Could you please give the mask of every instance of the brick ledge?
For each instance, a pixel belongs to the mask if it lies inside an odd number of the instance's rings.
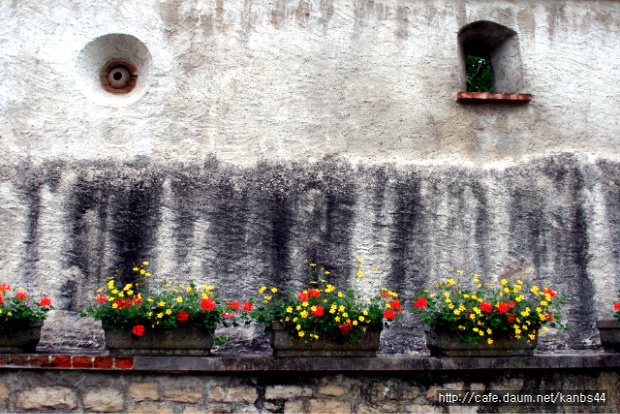
[[[620,353],[573,354],[536,355],[529,357],[488,357],[439,358],[424,356],[380,356],[368,358],[332,358],[324,357],[278,358],[262,355],[217,355],[201,357],[159,356],[113,357],[108,356],[57,354],[20,354],[0,355],[0,369],[33,369],[98,370],[167,371],[186,372],[190,371],[231,373],[236,372],[377,372],[404,371],[443,371],[488,369],[501,370],[565,369],[620,368]]]
[[[514,93],[502,93],[480,92],[457,92],[457,102],[490,102],[501,103],[524,104],[531,102],[532,98],[532,94]]]

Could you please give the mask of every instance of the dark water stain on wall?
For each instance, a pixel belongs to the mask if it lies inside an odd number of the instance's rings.
[[[328,158],[316,163],[263,163],[249,169],[219,162],[213,157],[200,166],[158,165],[144,161],[125,164],[84,162],[64,166],[23,164],[3,175],[18,192],[25,223],[20,260],[23,267],[22,280],[34,282],[43,277],[35,272],[41,255],[51,256],[38,242],[49,228],[64,228],[58,261],[66,273],[56,293],[64,310],[75,311],[116,268],[122,272],[121,282],[133,280],[132,266],[142,260],[150,260],[157,269],[160,247],[170,248],[179,277],[196,273],[195,266],[228,296],[249,295],[268,280],[279,286],[304,287],[308,276],[304,259],[322,264],[332,275],[329,280],[342,286],[351,285],[356,271],[351,259],[361,252],[354,234],[371,235],[361,243],[383,261],[384,285],[410,299],[422,287],[443,279],[447,260],[470,259],[482,270],[494,269],[502,255],[531,263],[534,274],[532,282],[548,284],[572,296],[566,307],[572,327],[565,343],[572,348],[584,347],[592,338],[596,316],[594,278],[610,276],[594,274],[590,260],[595,251],[590,239],[593,228],[589,203],[603,203],[607,243],[604,247],[618,278],[620,229],[620,166],[607,160],[594,164],[564,154],[497,171],[460,167],[395,166],[391,165],[355,166],[342,159]],[[40,213],[47,207],[43,189],[62,202],[62,224],[40,223],[51,218]],[[403,332],[389,334],[416,346],[424,346],[420,335],[408,340]],[[509,222],[497,229],[491,228],[497,211],[509,218]],[[408,317],[403,325],[412,330],[418,320]],[[600,201],[596,196],[595,187],[602,189]],[[166,241],[156,239],[162,233]]]

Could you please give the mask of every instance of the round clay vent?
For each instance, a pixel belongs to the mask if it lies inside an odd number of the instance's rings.
[[[131,92],[134,88],[137,82],[138,76],[138,71],[135,65],[127,61],[113,61],[106,64],[101,71],[101,84],[104,90],[111,93],[118,94],[125,94]]]
[[[139,100],[146,92],[152,79],[153,67],[153,59],[146,45],[132,35],[117,33],[112,33],[95,38],[86,44],[76,58],[75,72],[78,87],[87,98],[100,105],[113,106],[123,106],[131,104]]]

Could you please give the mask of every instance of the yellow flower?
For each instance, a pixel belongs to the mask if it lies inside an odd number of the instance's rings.
[[[475,319],[475,314],[471,313],[473,314],[470,314],[470,319],[473,319],[471,320]]]
[[[448,298],[450,296],[450,292],[444,292],[444,296]]]
[[[547,306],[548,304],[548,302],[546,301],[542,301],[539,303],[543,306]]]
[[[147,315],[149,317],[151,317],[152,313],[153,312],[148,312]]]
[[[450,309],[454,309],[455,306],[451,303],[450,302],[449,307]]]
[[[300,315],[302,318],[306,318],[308,316],[308,312],[305,310],[301,312]]]
[[[329,275],[331,273],[329,271],[325,271],[325,274]],[[318,339],[318,336],[317,337]]]
[[[277,288],[273,287],[271,290],[272,293],[276,293],[278,291]]]
[[[490,336],[492,334],[492,330],[489,328],[488,327],[487,332]]]
[[[139,269],[138,267],[135,267],[131,270],[136,271],[140,270]]]
[[[267,288],[268,287],[264,286],[262,287],[257,291],[262,294]]]
[[[479,328],[475,327],[472,329],[474,332],[478,332],[479,330]]]
[[[358,272],[357,275],[358,277],[363,278],[363,273],[362,272]]]
[[[336,309],[334,308],[330,308],[329,313],[333,314],[334,313],[336,312]]]
[[[456,309],[453,311],[455,315],[459,315],[460,313],[461,312],[457,309]]]
[[[157,316],[157,318],[161,318],[165,315],[162,313],[158,313]]]
[[[149,262],[148,261],[144,261],[143,264],[144,265],[149,265]]]
[[[348,318],[348,313],[344,312],[346,313],[344,313],[341,315],[345,318]]]
[[[368,315],[368,312],[367,311],[363,311],[363,315],[366,316]]]
[[[312,263],[309,265],[312,267],[316,267],[316,264]]]
[[[338,297],[343,297],[343,293],[339,291],[338,293]]]
[[[309,303],[307,302],[303,302],[302,305],[304,307],[308,307],[309,305]]]
[[[490,338],[489,337],[487,341],[489,345],[493,344],[493,340]]]
[[[117,308],[118,308],[117,302],[116,304],[115,302],[112,306],[112,308],[116,309]]]
[[[133,290],[129,290],[128,289],[127,294],[131,296],[131,294],[132,296],[134,292],[133,291]]]
[[[176,299],[178,303],[182,303],[183,302],[183,298],[181,297],[177,297],[177,299]]]
[[[189,292],[193,289],[192,288],[188,286],[186,289],[187,292]]]
[[[265,299],[268,301],[272,299],[272,296],[268,295],[269,296],[264,296],[264,300]]]
[[[365,320],[364,316],[360,316],[358,317],[359,321],[363,322]]]
[[[305,333],[304,335],[304,331],[299,331],[298,333],[299,337],[304,337]]]
[[[170,315],[172,312],[172,310],[170,309],[168,309],[164,312],[168,315]]]
[[[533,340],[534,340],[536,336],[534,335],[536,334],[530,334],[528,335],[532,341]]]
[[[447,303],[451,303],[451,300],[449,299],[445,299],[446,304]]]
[[[140,272],[140,274],[144,275],[146,272],[144,269],[141,269]]]
[[[341,318],[338,316],[337,316],[333,319],[337,322],[340,322]]]
[[[353,320],[352,323],[352,325],[357,326],[358,324],[357,320]]]
[[[456,283],[454,279],[447,279],[447,281],[450,285],[454,285]]]
[[[343,312],[345,309],[344,305],[340,305],[340,307],[338,309],[339,312]]]
[[[292,307],[288,306],[290,307],[287,307],[286,312],[288,313],[292,313],[293,311]]]

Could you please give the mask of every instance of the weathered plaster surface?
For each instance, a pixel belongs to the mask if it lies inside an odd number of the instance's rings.
[[[111,272],[148,258],[158,278],[216,282],[224,295],[251,294],[265,281],[302,286],[304,259],[320,260],[331,269],[348,268],[358,253],[383,272],[360,280],[346,275],[339,281],[368,290],[380,282],[410,297],[421,287],[449,274],[453,266],[469,267],[490,277],[517,274],[535,283],[551,283],[573,296],[567,309],[572,331],[543,338],[542,349],[587,348],[599,343],[593,322],[601,315],[609,317],[620,281],[620,176],[618,139],[620,110],[620,10],[612,1],[303,1],[38,1],[0,3],[0,76],[0,229],[0,280],[45,288],[60,309],[47,324],[44,345],[100,347],[100,335],[91,322],[78,320],[75,313]],[[465,105],[455,103],[456,91],[465,90],[456,34],[461,27],[476,20],[493,20],[518,32],[525,92],[535,95],[531,104],[523,106]],[[145,45],[152,59],[140,99],[121,104],[91,96],[84,89],[82,50],[94,39],[110,33],[130,34]],[[424,348],[417,318],[407,317],[400,328],[387,332],[383,351],[404,353]],[[262,350],[264,341],[246,332],[239,333],[243,344]],[[56,335],[64,328],[69,338]]]
[[[616,156],[620,95],[620,10],[613,1],[427,1],[413,0],[367,1],[340,0],[246,1],[161,1],[145,0],[84,2],[83,1],[4,1],[1,6],[0,72],[3,81],[0,93],[2,160],[12,162],[26,156],[42,159],[132,160],[142,156],[164,161],[201,161],[211,152],[223,160],[253,165],[258,160],[291,159],[298,160],[319,159],[326,154],[340,154],[357,161],[457,160],[479,163],[573,151]],[[455,92],[465,89],[456,36],[461,27],[476,20],[492,20],[518,32],[526,93],[535,94],[533,103],[524,107],[464,106],[455,102]],[[81,94],[78,56],[91,40],[109,33],[129,33],[145,44],[153,58],[150,82],[142,98],[127,107],[108,107]]]

